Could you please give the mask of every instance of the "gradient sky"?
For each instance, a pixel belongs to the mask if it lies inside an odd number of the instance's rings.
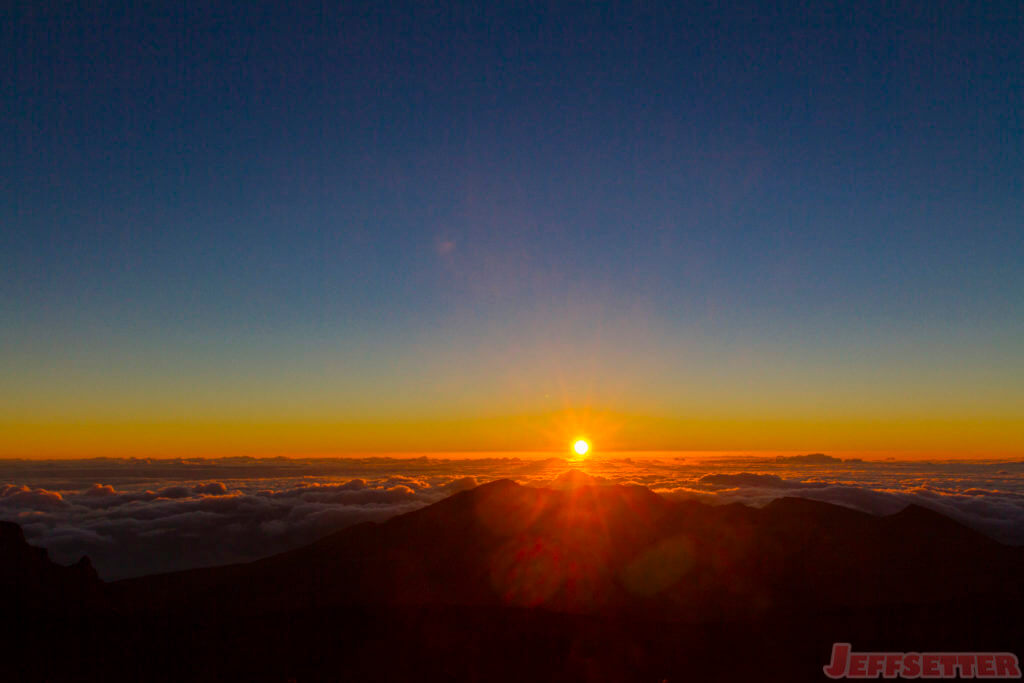
[[[311,454],[363,451],[565,449],[576,434],[591,435],[599,449],[768,449],[944,452],[966,457],[1024,453],[1024,12],[1019,2],[550,4],[259,3],[16,3],[0,17],[0,456]]]

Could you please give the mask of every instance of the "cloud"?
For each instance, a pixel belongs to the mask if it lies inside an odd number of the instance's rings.
[[[93,497],[107,497],[116,495],[115,489],[110,485],[102,485],[95,482],[92,487],[82,492],[82,496]]]
[[[39,488],[31,488],[27,486],[3,485],[0,489],[0,505],[12,507],[28,507],[38,509],[44,509],[64,507],[65,503],[62,495],[58,492],[49,491]]]
[[[68,565],[87,553],[103,579],[111,579],[199,566],[246,561],[294,548],[361,521],[379,522],[497,478],[510,478],[524,484],[561,487],[614,484],[643,485],[671,499],[695,499],[714,504],[738,502],[759,507],[781,496],[801,496],[880,514],[892,514],[912,502],[928,507],[1006,542],[1024,544],[1024,462],[955,463],[887,462],[781,462],[772,458],[703,461],[673,458],[592,459],[579,466],[560,458],[536,459],[511,457],[454,459],[373,457],[306,460],[237,458],[172,460],[0,461],[0,494],[0,518],[21,524],[30,543],[47,547],[54,559]]]
[[[159,497],[172,499],[189,497],[191,494],[190,490],[184,486],[173,486],[162,489],[158,493]]]
[[[777,489],[799,488],[807,485],[802,482],[786,480],[777,475],[771,474],[761,474],[744,472],[735,474],[706,474],[698,480],[698,484],[704,487],[715,488],[754,487]]]
[[[288,481],[263,489],[264,482],[242,482],[204,481],[160,486],[153,489],[122,490],[108,483],[65,491],[9,484],[0,487],[0,518],[21,523],[30,542],[47,548],[56,561],[68,564],[88,554],[103,579],[113,579],[193,567],[250,560],[302,545],[345,527],[365,521],[382,521],[477,485],[476,476],[411,476],[395,473],[380,479],[355,478],[344,481]]]
[[[569,490],[581,488],[581,487],[605,485],[611,483],[607,478],[588,474],[578,470],[570,469],[560,474],[549,482],[542,484],[547,487],[562,490]]]
[[[789,456],[777,456],[775,461],[779,463],[792,464],[821,465],[840,464],[844,462],[842,459],[821,453],[814,453],[810,454]],[[861,462],[859,459],[852,462]]]
[[[209,482],[202,484],[197,484],[192,488],[195,493],[211,495],[227,495],[227,488],[222,482]]]
[[[749,505],[762,506],[779,497],[788,496],[802,497],[852,508],[878,515],[894,514],[912,503],[934,510],[1005,543],[1024,546],[1024,492],[973,489],[957,490],[941,490],[934,486],[918,486],[906,488],[872,488],[865,485],[788,480],[772,475],[742,473],[733,475],[723,474],[706,475],[698,480],[698,486],[707,486],[710,481],[712,489],[680,487],[660,490],[667,497],[675,499],[695,499],[718,504],[738,502]]]

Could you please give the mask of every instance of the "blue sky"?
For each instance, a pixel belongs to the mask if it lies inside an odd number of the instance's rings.
[[[1022,130],[1024,48],[1020,3],[823,3],[505,4],[347,3],[337,6],[242,2],[159,7],[120,3],[71,4],[56,8],[22,4],[5,11],[0,166],[0,366],[7,378],[0,413],[9,424],[104,417],[131,421],[165,413],[212,421],[226,416],[313,415],[322,418],[495,415],[588,407],[646,414],[812,418],[823,401],[828,415],[945,416],[1023,420],[1024,224]]]

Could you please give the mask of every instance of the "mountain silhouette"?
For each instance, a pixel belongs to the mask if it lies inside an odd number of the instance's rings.
[[[367,523],[348,528],[304,547],[251,563],[191,570],[102,584],[87,565],[59,568],[26,544],[14,524],[0,528],[4,563],[5,595],[22,595],[16,606],[28,625],[19,644],[23,652],[39,648],[34,636],[70,628],[53,614],[60,607],[88,622],[88,639],[77,634],[78,677],[128,680],[143,671],[149,679],[268,680],[681,680],[695,674],[751,677],[760,680],[820,680],[832,641],[892,650],[1011,650],[1024,640],[1019,617],[1024,548],[1004,546],[933,511],[913,505],[885,518],[803,498],[780,498],[760,509],[737,504],[713,506],[694,501],[672,502],[640,486],[611,486],[576,472],[556,480],[549,488],[522,486],[508,480],[491,482],[380,524]],[[52,661],[45,677],[68,673]],[[732,647],[749,653],[743,658],[729,657]]]
[[[0,521],[0,602],[11,611],[36,610],[63,613],[100,609],[108,605],[103,585],[88,558],[83,556],[75,565],[67,567],[56,564],[50,560],[45,549],[29,546],[21,529],[16,523]]]

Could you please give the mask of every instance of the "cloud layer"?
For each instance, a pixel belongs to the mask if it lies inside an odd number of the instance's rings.
[[[30,542],[47,548],[57,562],[70,563],[87,553],[105,580],[165,571],[251,560],[301,545],[356,523],[380,521],[434,502],[456,492],[496,478],[511,478],[528,485],[565,485],[580,478],[565,473],[577,467],[600,482],[640,484],[672,499],[693,498],[712,503],[738,502],[759,506],[781,496],[802,496],[881,514],[892,514],[912,502],[937,510],[1007,543],[1024,544],[1024,462],[930,463],[749,459],[693,461],[682,459],[632,458],[594,460],[576,467],[560,459],[481,458],[464,460],[371,458],[361,459],[303,460],[234,458],[218,460],[184,460],[0,461],[0,503],[0,518],[21,523]]]

